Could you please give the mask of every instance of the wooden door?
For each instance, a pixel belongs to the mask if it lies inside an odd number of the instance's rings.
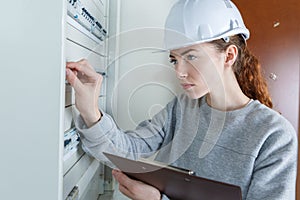
[[[250,30],[251,34],[248,43],[253,52],[260,60],[267,80],[274,105],[274,108],[280,112],[290,121],[298,133],[300,121],[299,116],[299,78],[300,74],[299,70],[300,66],[300,0],[288,0],[284,1],[278,0],[255,0],[251,1],[245,0],[233,0],[236,5],[240,9],[246,25]],[[300,200],[300,176],[297,181],[297,200]],[[300,174],[300,169],[298,165],[298,174]]]

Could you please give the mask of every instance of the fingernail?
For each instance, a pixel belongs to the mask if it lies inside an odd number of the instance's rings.
[[[119,170],[115,169],[114,170],[113,168],[112,173],[114,176],[118,174],[119,172]]]

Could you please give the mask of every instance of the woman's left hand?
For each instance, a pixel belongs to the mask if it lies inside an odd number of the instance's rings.
[[[120,171],[113,169],[112,173],[114,177],[119,183],[119,190],[125,195],[130,198],[134,200],[146,200],[144,199],[151,200],[159,200],[161,199],[161,195],[159,190],[155,188],[140,181],[135,180],[131,179],[123,173]]]

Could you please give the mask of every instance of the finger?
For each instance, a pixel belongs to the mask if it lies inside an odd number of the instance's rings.
[[[113,170],[112,173],[115,179],[118,181],[119,185],[119,189],[123,194],[132,199],[134,196],[134,195],[130,188],[132,183],[129,183],[133,180],[130,179],[124,174],[120,171],[116,170]]]
[[[66,67],[72,70],[72,71],[76,71],[81,72],[81,73],[86,75],[87,76],[91,76],[89,77],[95,76],[96,71],[93,68],[88,62],[86,59],[83,59],[77,62],[68,62],[66,63]]]
[[[67,68],[66,71],[66,80],[73,86],[77,78],[78,77],[74,74],[77,73],[71,70],[72,69]]]
[[[119,184],[119,189],[121,193],[122,193],[128,197],[132,199],[133,199],[134,195],[130,192],[132,191],[130,191],[126,188],[127,187],[121,184]]]
[[[124,186],[128,189],[131,189],[134,185],[134,183],[135,181],[131,179],[123,173],[122,172],[117,170],[113,170],[112,174],[113,174],[116,179],[120,184]]]
[[[68,82],[69,82],[76,92],[79,92],[83,90],[83,85],[79,79],[77,78],[76,73],[77,72],[74,72],[71,70],[67,68],[66,71],[66,78]]]
[[[115,178],[119,183],[123,185],[127,185],[129,181],[129,178],[124,174],[120,171],[118,170],[113,170],[112,173]]]
[[[66,63],[66,67],[72,69],[74,69],[80,67],[80,65],[89,65],[87,60],[85,59],[81,59],[81,60],[74,62],[75,61],[70,61]]]

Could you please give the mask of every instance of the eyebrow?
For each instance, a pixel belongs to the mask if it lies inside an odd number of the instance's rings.
[[[195,49],[189,49],[185,51],[180,54],[182,56],[192,51],[198,51]],[[169,57],[173,57],[174,59],[175,56],[171,54],[170,53]]]

